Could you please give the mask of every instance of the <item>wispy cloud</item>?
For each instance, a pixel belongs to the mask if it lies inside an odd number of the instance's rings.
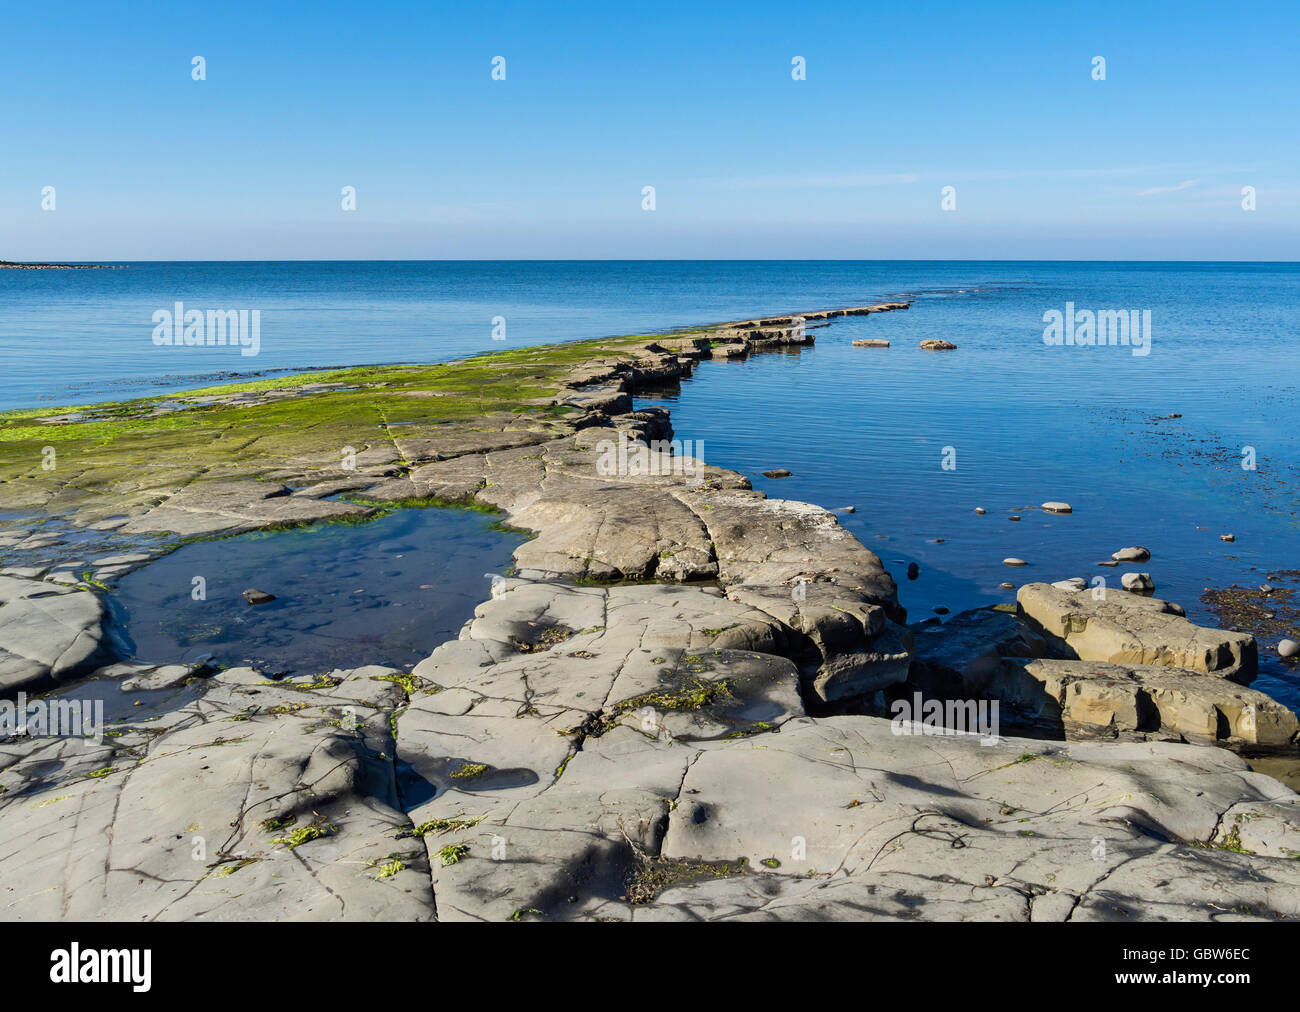
[[[1153,187],[1138,192],[1137,196],[1142,197],[1182,191],[1193,187],[1199,184],[1202,180],[1186,180],[1176,185],[1161,187]]]

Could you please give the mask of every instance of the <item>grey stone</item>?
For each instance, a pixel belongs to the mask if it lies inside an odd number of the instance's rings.
[[[106,608],[95,594],[49,583],[0,575],[0,696],[19,690],[39,688],[85,674],[112,657],[105,637]]]

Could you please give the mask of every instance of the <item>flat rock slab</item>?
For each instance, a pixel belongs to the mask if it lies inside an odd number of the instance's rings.
[[[1016,595],[1020,613],[1035,623],[1055,645],[1076,659],[1128,664],[1157,665],[1190,669],[1248,684],[1257,674],[1257,650],[1254,638],[1248,634],[1197,626],[1186,619],[1180,607],[1160,600],[1112,590],[1099,600],[1089,590],[1075,592],[1040,583],[1022,586]]]
[[[701,742],[666,741],[623,726],[588,741],[553,775],[512,798],[499,789],[457,791],[430,807],[429,854],[462,847],[452,863],[432,862],[440,918],[469,920],[552,919],[650,920],[883,918],[888,919],[1052,920],[1216,919],[1234,905],[1263,920],[1300,913],[1300,865],[1261,858],[1215,842],[1233,805],[1268,807],[1267,840],[1288,840],[1300,825],[1293,793],[1222,749],[1174,745],[1073,744],[1064,746],[1008,738],[988,747],[971,737],[895,735],[889,721],[869,717],[797,718],[759,736]]]
[[[1173,734],[1204,742],[1235,740],[1242,745],[1276,748],[1292,748],[1300,728],[1295,713],[1264,694],[1203,672],[1160,666],[1049,659],[1002,659],[999,666],[978,680],[978,690],[1016,706],[1041,719],[1087,725],[1094,729]]]
[[[10,576],[0,576],[0,696],[8,696],[21,689],[35,689],[83,675],[111,658],[105,640],[106,609],[95,594],[49,583]]]
[[[411,825],[394,790],[392,715],[403,697],[386,668],[339,672],[316,682],[269,683],[250,669],[228,670],[199,688],[177,689],[145,710],[131,709],[101,741],[41,737],[11,740],[0,747],[0,882],[0,918],[9,920],[370,919],[430,920],[434,912],[424,848],[409,838]],[[109,680],[87,683],[108,694],[118,692]]]

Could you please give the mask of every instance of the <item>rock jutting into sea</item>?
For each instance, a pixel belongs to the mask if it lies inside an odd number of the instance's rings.
[[[1300,805],[1295,792],[1249,767],[1251,754],[1294,755],[1296,715],[1251,687],[1258,655],[1252,636],[1193,625],[1178,605],[1118,589],[1098,599],[1072,582],[1020,586],[1016,603],[909,624],[885,565],[820,506],[765,497],[740,473],[684,455],[664,409],[633,410],[634,393],[688,377],[697,363],[812,343],[804,321],[906,309],[905,302],[759,319],[688,332],[516,350],[441,365],[373,367],[168,396],[168,412],[134,401],[84,425],[1,415],[0,505],[39,521],[0,532],[4,547],[79,560],[89,533],[121,544],[59,586],[32,572],[0,574],[0,686],[5,697],[54,690],[24,706],[47,719],[53,702],[102,701],[108,725],[99,736],[50,735],[30,717],[2,743],[0,859],[6,919],[797,920],[1217,920],[1225,909],[1270,921],[1300,915]],[[122,656],[102,587],[185,539],[328,521],[361,522],[389,507],[469,503],[534,534],[464,628],[408,671],[370,665],[278,680],[247,667],[218,670]],[[605,474],[601,456],[623,440],[652,466]],[[59,446],[59,469],[33,467],[43,445]]]

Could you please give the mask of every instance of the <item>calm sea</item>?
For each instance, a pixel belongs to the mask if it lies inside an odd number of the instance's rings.
[[[0,271],[0,408],[59,405],[178,389],[214,381],[214,375],[385,362],[442,360],[480,351],[907,297],[912,310],[841,321],[818,331],[814,348],[735,363],[706,362],[681,390],[645,400],[670,405],[679,437],[702,440],[708,462],[744,471],[768,494],[857,510],[842,522],[886,561],[914,618],[1012,599],[999,582],[1103,576],[1116,585],[1120,571],[1095,566],[1121,546],[1146,545],[1157,591],[1205,620],[1199,597],[1207,586],[1262,584],[1271,572],[1300,569],[1300,447],[1296,424],[1300,353],[1300,264],[959,262],[654,262],[137,263],[112,271]],[[261,352],[254,358],[230,349],[157,348],[151,341],[153,313],[181,301],[186,308],[261,310]],[[1052,347],[1043,343],[1044,312],[1077,309],[1151,311],[1150,354],[1122,347]],[[1259,687],[1300,706],[1300,678],[1266,649]],[[1072,503],[1069,517],[1031,511],[1012,523],[1009,511],[1050,500]],[[952,340],[957,351],[925,354],[916,345],[929,336]],[[889,350],[852,348],[853,337],[890,339]],[[776,481],[758,472],[787,467],[795,477]],[[491,339],[496,316],[505,320],[505,342]],[[1030,563],[1014,571],[1001,563],[1011,555]]]

